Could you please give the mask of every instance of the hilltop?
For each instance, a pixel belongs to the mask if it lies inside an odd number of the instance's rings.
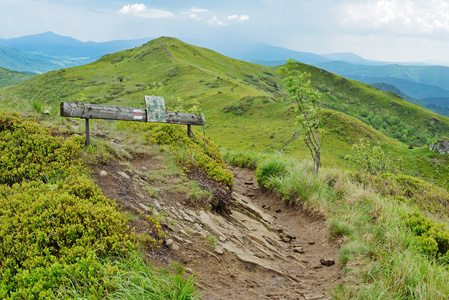
[[[151,94],[161,82],[168,109],[174,109],[176,97],[181,97],[186,105],[197,99],[206,118],[206,131],[222,148],[234,150],[248,149],[262,151],[279,151],[290,141],[292,133],[292,123],[295,116],[292,105],[284,100],[285,96],[282,90],[282,80],[275,67],[263,66],[229,58],[208,49],[197,47],[169,37],[163,37],[151,41],[140,47],[107,55],[95,62],[83,66],[50,72],[18,85],[5,88],[0,91],[18,94],[26,98],[32,97],[56,108],[61,101],[74,101],[135,107],[143,107],[144,94]],[[423,149],[409,150],[409,146],[426,146],[433,140],[448,133],[449,118],[436,114],[403,100],[397,95],[380,91],[368,85],[342,77],[312,66],[301,64],[301,68],[312,74],[313,84],[323,95],[322,103],[325,128],[323,152],[325,165],[349,166],[349,162],[344,159],[352,145],[362,138],[372,143],[378,143],[397,157],[401,157],[422,175],[434,177],[428,167],[434,164],[426,159],[415,161],[427,151]],[[286,153],[303,158],[309,153],[299,140],[286,147]]]

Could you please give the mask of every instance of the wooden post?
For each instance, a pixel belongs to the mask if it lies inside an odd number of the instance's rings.
[[[140,109],[123,107],[89,104],[70,102],[62,102],[60,108],[60,115],[64,117],[84,118],[93,119],[101,119],[116,120],[133,121],[146,122],[165,123],[187,125],[205,125],[205,120],[204,116],[195,114],[165,111],[166,115],[163,119],[157,120],[147,120],[145,109]]]
[[[140,109],[114,106],[110,106],[90,104],[70,102],[61,102],[60,107],[60,115],[64,117],[85,118],[86,136],[86,147],[90,145],[90,140],[89,119],[98,119],[115,120],[132,121],[175,124],[187,125],[187,133],[190,139],[193,135],[191,125],[202,125],[204,131],[205,117],[202,115],[187,113],[165,111],[164,101],[162,97],[146,96],[146,101],[147,109]],[[154,105],[156,107],[154,111],[152,110]]]
[[[187,133],[189,138],[191,138],[192,133],[191,126],[192,125],[187,125]]]
[[[90,144],[90,137],[89,122],[89,118],[87,118],[85,119],[86,135],[86,141],[85,145],[87,148]]]

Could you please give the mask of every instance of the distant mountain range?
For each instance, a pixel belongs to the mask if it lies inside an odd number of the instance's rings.
[[[139,46],[152,39],[150,38],[132,40],[121,40],[97,43],[95,42],[82,42],[71,37],[61,36],[51,32],[44,32],[46,33],[25,36],[17,38],[5,39],[0,39],[0,66],[12,70],[35,73],[39,74],[54,70],[82,65],[95,61],[103,56],[103,55]]]
[[[388,84],[393,85],[409,96],[429,104],[430,103],[449,107],[449,67],[432,65],[424,62],[408,63],[397,63],[367,60],[355,54],[351,53],[316,54],[308,52],[301,52],[273,46],[265,44],[223,44],[208,42],[195,41],[194,43],[214,50],[230,57],[254,63],[270,66],[278,66],[284,64],[288,58],[292,58],[300,62],[318,67],[339,75],[366,83],[371,84]]]
[[[410,96],[402,91],[397,86],[387,83],[373,83],[372,86],[380,90],[392,93],[397,95],[408,102],[412,103],[427,109],[445,116],[449,116],[449,106],[446,104],[449,103],[449,98],[428,98],[419,100]]]
[[[291,138],[291,127],[284,125],[295,120],[294,106],[288,101],[283,101],[286,96],[282,86],[282,76],[276,72],[276,68],[253,64],[240,60],[230,58],[208,49],[191,45],[170,37],[161,37],[139,47],[107,55],[92,63],[78,67],[49,72],[17,85],[0,89],[0,93],[14,93],[26,98],[38,99],[48,105],[56,106],[62,101],[66,102],[82,100],[94,104],[104,104],[131,107],[144,107],[144,96],[160,82],[164,87],[167,109],[174,107],[177,97],[184,99],[187,106],[195,99],[208,119],[207,131],[222,147],[245,147],[252,150],[279,151]],[[312,84],[323,94],[320,103],[323,108],[326,139],[332,141],[323,152],[334,157],[336,161],[342,161],[350,143],[358,142],[362,137],[391,144],[396,139],[408,145],[427,145],[429,140],[447,133],[449,128],[449,118],[436,114],[403,100],[399,96],[380,91],[369,85],[342,77],[306,64],[298,64],[298,69],[312,73]],[[241,131],[241,124],[245,125],[245,130]],[[369,129],[367,124],[378,130]],[[429,122],[436,125],[430,127]]]
[[[374,66],[360,65],[339,61],[328,62],[316,64],[316,66],[349,78],[361,81],[366,83],[381,82],[386,82],[395,85],[402,85],[399,88],[408,94],[416,98],[420,99],[428,97],[442,97],[442,93],[448,93],[449,83],[449,67],[441,66],[412,66],[395,64]],[[415,90],[408,88],[405,82],[416,84],[427,85],[427,87],[423,86]],[[401,81],[392,82],[389,78],[400,79]],[[432,87],[439,87],[439,89],[432,89]]]
[[[300,52],[260,43],[246,44],[228,44],[185,39],[187,41],[203,47],[206,47],[230,57],[254,63],[273,66],[284,64],[288,58],[292,58],[300,62],[318,67],[342,76],[370,84],[388,84],[393,85],[409,96],[425,103],[449,107],[449,67],[427,65],[423,62],[412,65],[406,63],[398,64],[367,60],[353,53],[318,54],[307,52]],[[33,73],[43,73],[53,70],[82,65],[95,61],[106,54],[136,47],[148,42],[152,38],[146,38],[130,40],[120,40],[105,42],[83,42],[71,37],[63,36],[50,32],[8,39],[0,39],[0,66],[8,69]]]
[[[139,46],[151,40],[153,38],[148,38],[129,40],[120,40],[105,42],[83,42],[71,37],[63,36],[50,32],[46,32],[41,34],[29,35],[21,37],[8,39],[0,39],[0,45],[16,49],[28,53],[65,58],[89,58],[93,61],[98,59],[103,55]]]
[[[14,48],[7,47],[0,45],[0,67],[12,70],[37,74],[44,73],[48,71],[64,68],[82,65],[93,61],[89,58],[74,58],[49,56],[38,54],[23,52]]]

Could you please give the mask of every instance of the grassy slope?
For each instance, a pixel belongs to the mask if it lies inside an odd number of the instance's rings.
[[[14,71],[4,68],[0,67],[0,87],[4,87],[17,84],[25,81],[35,76],[35,75]]]
[[[276,151],[289,141],[293,132],[294,107],[287,101],[281,101],[285,97],[281,90],[282,82],[274,67],[256,65],[229,58],[207,49],[196,47],[168,37],[164,37],[152,41],[140,47],[108,55],[93,63],[84,66],[46,73],[22,84],[0,90],[19,94],[27,98],[34,97],[56,107],[60,101],[84,101],[142,108],[144,95],[149,94],[154,83],[163,83],[167,107],[173,107],[172,98],[181,97],[187,101],[194,99],[199,101],[207,122],[206,131],[220,146],[234,150],[249,149],[260,151]],[[301,68],[311,73],[314,84],[323,94],[322,105],[329,110],[324,110],[324,131],[323,164],[351,167],[343,158],[350,150],[352,144],[362,138],[387,147],[394,156],[403,158],[413,172],[444,181],[444,176],[449,175],[444,163],[438,167],[440,174],[435,175],[433,156],[424,148],[409,150],[408,145],[422,146],[449,131],[449,119],[409,103],[390,93],[385,93],[365,84],[347,79],[314,67],[301,64]],[[308,151],[299,140],[288,145],[286,152],[299,157],[307,157]],[[364,121],[379,130],[364,125],[360,120]]]

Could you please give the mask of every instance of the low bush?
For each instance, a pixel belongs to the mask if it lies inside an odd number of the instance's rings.
[[[139,239],[128,227],[126,218],[116,208],[116,204],[104,196],[99,188],[86,176],[87,172],[82,163],[81,155],[83,140],[79,137],[62,138],[53,136],[50,132],[35,121],[25,121],[18,116],[0,111],[0,299],[54,299],[60,296],[60,292],[70,286],[76,286],[78,291],[92,299],[101,299],[117,288],[117,284],[111,279],[119,270],[111,261],[111,257],[122,257],[125,261],[129,255],[134,253],[139,241],[147,248],[154,248],[160,246],[163,233],[157,220],[148,219],[154,231]]]
[[[281,179],[287,174],[287,170],[288,164],[286,159],[279,155],[273,155],[262,161],[258,166],[255,172],[256,178],[259,185],[267,189],[271,189],[274,187],[273,180],[275,178]]]
[[[352,155],[348,155],[344,158],[351,161],[358,166],[359,173],[362,175],[369,174],[373,175],[377,175],[385,173],[395,173],[400,171],[402,162],[391,159],[384,151],[381,147],[377,145],[372,147],[367,143],[362,140],[360,142],[353,145],[352,148]]]
[[[302,202],[314,201],[321,197],[330,198],[334,197],[335,193],[328,186],[325,181],[320,178],[311,174],[313,171],[313,165],[306,161],[300,163],[293,159],[284,157],[280,155],[272,155],[260,162],[258,167],[255,172],[257,181],[260,186],[277,193],[288,203],[296,205]]]
[[[0,298],[28,297],[33,296],[37,298],[53,297],[56,288],[67,283],[67,275],[71,274],[76,280],[88,283],[93,280],[103,284],[92,288],[92,293],[101,296],[110,286],[102,280],[98,272],[101,266],[95,258],[104,258],[108,256],[125,255],[135,246],[123,216],[115,209],[115,205],[105,197],[95,185],[85,178],[70,178],[55,184],[46,184],[42,182],[27,182],[10,186],[0,185],[0,263],[1,269]]]
[[[24,121],[14,114],[10,114],[0,111],[0,184],[6,184],[10,185],[27,180],[51,180],[66,177],[70,174],[78,173],[81,167],[82,161],[79,157],[82,149],[82,141],[81,137],[72,137],[65,140],[61,137],[53,137],[48,130],[42,127],[38,123],[31,121]]]
[[[406,224],[416,236],[417,243],[421,252],[435,258],[439,258],[447,262],[449,257],[449,231],[447,231],[443,223],[436,223],[419,212],[412,212],[403,215],[403,218]]]
[[[169,145],[177,156],[178,164],[188,173],[193,169],[202,169],[208,177],[213,180],[225,185],[228,189],[232,189],[234,182],[232,173],[226,170],[226,165],[222,157],[217,145],[208,138],[204,140],[199,138],[201,136],[199,132],[193,130],[195,137],[192,139],[188,137],[186,131],[183,127],[172,124],[153,124],[149,123],[145,124],[135,123],[130,124],[121,121],[118,128],[127,128],[139,132],[145,132],[145,138],[148,143],[163,145]]]
[[[255,170],[258,166],[259,161],[268,156],[267,154],[262,154],[258,152],[248,151],[240,151],[234,152],[228,151],[224,153],[224,158],[231,166],[238,167],[247,168]]]
[[[383,174],[376,176],[368,176],[360,180],[365,183],[369,183],[373,187],[381,194],[385,196],[390,196],[397,200],[417,204],[421,209],[429,211],[433,213],[449,213],[449,191],[434,184],[411,176],[399,174]]]

